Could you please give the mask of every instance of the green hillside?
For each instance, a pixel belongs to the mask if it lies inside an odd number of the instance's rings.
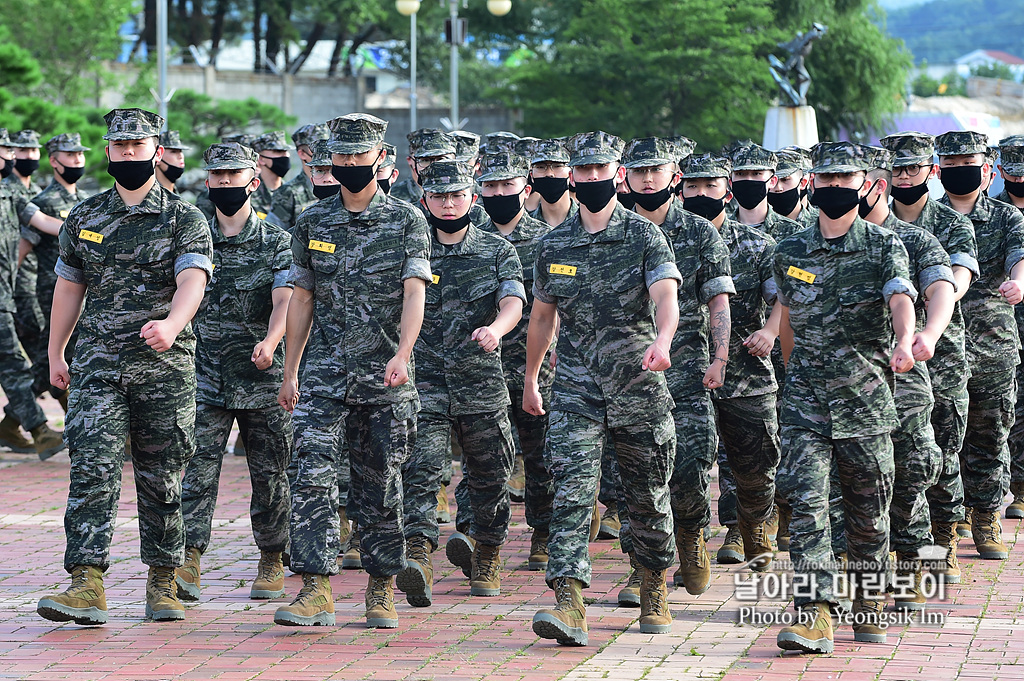
[[[1024,57],[1024,13],[1021,0],[935,0],[930,3],[897,9],[889,9],[886,27],[890,35],[903,39],[918,63],[924,60],[932,64],[947,64],[975,49],[993,49]]]

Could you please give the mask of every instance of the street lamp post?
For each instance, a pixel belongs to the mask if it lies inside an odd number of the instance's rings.
[[[410,132],[418,129],[417,120],[418,97],[417,92],[417,15],[421,0],[396,0],[396,8],[399,14],[410,16]]]

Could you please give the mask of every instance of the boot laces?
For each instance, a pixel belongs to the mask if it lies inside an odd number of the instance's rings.
[[[176,589],[174,586],[174,572],[172,568],[154,570],[152,580],[153,590],[166,595],[176,597]]]
[[[369,590],[369,600],[371,604],[381,606],[389,610],[393,604],[392,598],[387,588],[388,578],[374,578]]]
[[[644,586],[646,595],[649,601],[649,606],[653,613],[659,615],[664,614],[666,608],[665,595],[661,586],[664,581],[664,574],[660,571],[649,571],[647,575],[647,582]]]
[[[556,599],[558,609],[565,610],[574,610],[575,608],[571,586],[567,578],[560,578],[554,581],[554,588]]]
[[[424,564],[429,561],[429,552],[427,540],[422,538],[415,538],[408,543],[407,548],[407,557],[419,563]]]
[[[307,600],[314,598],[319,588],[319,582],[318,575],[312,574],[303,574],[303,586],[291,605],[296,605],[302,603]]]
[[[68,590],[69,592],[86,588],[89,578],[89,572],[88,568],[84,567],[83,568],[73,571],[72,576],[71,584]]]
[[[477,562],[481,575],[489,578],[498,572],[498,563],[499,555],[497,550],[491,551],[483,550],[477,552]]]
[[[257,575],[257,580],[272,582],[276,580],[277,566],[277,562],[269,553],[263,553],[258,564]]]

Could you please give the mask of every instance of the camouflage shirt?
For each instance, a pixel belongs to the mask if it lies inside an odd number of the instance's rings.
[[[911,279],[920,293],[915,303],[916,331],[920,331],[926,326],[925,292],[936,281],[947,281],[957,286],[951,267],[949,258],[936,237],[922,228],[900,220],[891,211],[882,226],[895,232],[908,252]],[[932,385],[926,362],[916,362],[910,372],[895,375],[895,402],[899,408],[932,404],[934,400]]]
[[[1019,334],[1024,327],[1024,303],[1015,306],[1014,309]],[[1012,203],[1012,199],[1005,189],[994,199],[1018,209],[1024,215],[1024,208],[1018,208]]]
[[[501,235],[494,223],[490,220],[480,229],[500,236],[514,246],[522,266],[522,277],[527,297],[521,321],[513,330],[502,339],[502,362],[507,384],[522,391],[525,383],[526,343],[530,312],[533,302],[534,263],[540,239],[552,229],[548,224],[524,214],[520,219],[515,229],[507,236]],[[544,388],[550,386],[554,376],[554,371],[546,360],[541,365],[537,386]]]
[[[543,217],[541,205],[538,205],[534,210],[529,212],[529,216],[543,223],[547,224]],[[569,210],[566,217],[567,220],[575,215],[579,212],[579,205],[577,201],[571,199]]]
[[[413,362],[409,365],[410,382],[398,387],[384,387],[384,370],[397,351],[404,298],[404,279],[417,278],[431,282],[429,236],[422,214],[378,191],[362,213],[354,214],[345,209],[340,194],[318,202],[301,214],[292,231],[293,266],[288,282],[313,292],[314,307],[312,325],[306,350],[306,368],[301,379],[301,389],[310,394],[341,399],[350,404],[386,404],[417,400]]]
[[[252,208],[260,219],[265,219],[271,210],[274,191],[269,189],[265,183],[261,182],[257,189],[250,197]]]
[[[300,214],[307,208],[318,201],[313,192],[313,184],[304,172],[299,174],[283,184],[273,195],[270,212],[268,219],[274,224],[290,232]]]
[[[726,219],[720,231],[724,243],[729,252],[732,281],[736,292],[730,298],[731,325],[729,361],[725,375],[725,384],[712,395],[717,399],[755,396],[776,392],[778,387],[770,358],[751,355],[743,344],[745,339],[763,327],[778,295],[772,272],[772,260],[777,242],[764,231]]]
[[[758,225],[748,225],[772,237],[776,242],[806,228],[799,222],[780,215],[773,209],[769,206],[765,220]]]
[[[390,195],[415,205],[419,204],[420,200],[423,196],[423,189],[411,178],[405,178],[396,183],[391,189]]]
[[[56,281],[54,270],[59,254],[59,244],[58,237],[44,233],[31,226],[22,225],[21,237],[33,245],[33,249],[38,259],[38,287],[53,287]],[[32,199],[25,212],[29,212],[33,208],[49,216],[62,220],[66,219],[73,207],[80,201],[88,198],[89,194],[79,191],[73,195],[55,179],[39,194]]]
[[[805,229],[817,225],[819,213],[819,209],[814,206],[808,205],[803,208],[798,216],[797,221],[801,226],[801,229]]]
[[[84,309],[77,326],[80,332],[70,373],[136,384],[166,382],[186,373],[194,373],[195,338],[190,325],[186,325],[169,350],[158,354],[139,335],[146,322],[167,318],[176,288],[176,275],[188,268],[198,268],[211,275],[212,244],[208,224],[194,207],[155,183],[140,205],[127,207],[114,187],[77,204],[70,212],[59,234],[60,254],[55,273],[66,280],[87,286]]]
[[[292,261],[290,236],[282,230],[267,224],[252,211],[247,222],[239,234],[230,237],[224,236],[215,220],[210,225],[213,242],[213,273],[194,321],[196,345],[197,402],[232,409],[260,409],[274,406],[283,377],[284,346],[278,344],[272,366],[260,371],[251,360],[254,347],[266,337],[273,308],[272,289],[285,286]]]
[[[794,347],[788,364],[781,402],[780,423],[807,429],[833,439],[855,438],[892,432],[898,423],[892,394],[894,378],[888,364],[893,344],[888,302],[892,295],[904,292],[916,300],[917,292],[911,281],[907,251],[893,232],[866,222],[858,217],[845,237],[827,241],[815,226],[778,242],[772,268],[780,301],[789,308],[789,317],[794,336]]]
[[[673,201],[660,228],[669,242],[677,267],[683,278],[678,290],[679,324],[672,342],[671,354],[672,366],[665,373],[671,395],[676,400],[705,392],[702,380],[710,362],[709,349],[709,312],[706,304],[715,296],[723,293],[734,294],[735,290],[731,276],[729,251],[718,231],[710,221],[684,210],[680,201]]]
[[[22,184],[16,175],[12,174],[2,181],[7,187],[14,202],[15,212],[19,220],[22,225],[27,225],[34,211],[30,208],[26,211],[32,198],[38,195],[42,189],[35,181],[30,179],[30,183],[28,187]]]
[[[195,206],[201,211],[208,221],[214,219],[215,215],[215,206],[209,198],[209,189],[204,187],[201,192],[197,195],[195,202]]]
[[[427,288],[423,325],[415,347],[417,366],[417,386],[423,411],[453,416],[500,411],[511,405],[502,367],[503,361],[501,346],[491,353],[484,352],[471,337],[473,331],[493,322],[499,310],[499,301],[512,295],[527,303],[522,280],[522,267],[514,247],[505,240],[470,225],[462,242],[454,245],[441,245],[431,228],[431,269],[434,283]]]
[[[533,292],[536,299],[556,306],[561,323],[557,351],[559,356],[553,388],[552,410],[576,413],[613,427],[643,423],[670,411],[674,404],[663,372],[644,371],[641,366],[644,354],[657,335],[649,287],[662,279],[682,281],[670,247],[661,231],[652,223],[616,204],[607,228],[593,235],[584,230],[579,212],[543,237],[535,260]]]
[[[18,266],[19,225],[16,212],[15,201],[12,188],[6,183],[0,183],[0,312],[14,313],[16,309],[14,298],[14,292]]]
[[[1014,208],[981,194],[968,217],[974,225],[980,275],[961,300],[966,332],[966,356],[971,373],[985,373],[1008,369],[1018,365],[1020,344],[1013,306],[1007,304],[998,290],[1000,285],[1008,279],[1013,267],[1024,258],[1024,216]],[[949,206],[948,197],[943,196],[939,202]]]

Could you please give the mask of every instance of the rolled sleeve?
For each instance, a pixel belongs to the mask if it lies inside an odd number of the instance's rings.
[[[1008,278],[1011,277],[1012,269],[1022,260],[1024,260],[1024,248],[1016,248],[1010,250],[1005,260],[1005,273]]]
[[[279,270],[274,272],[273,288],[291,288],[294,286],[289,282],[290,270]]]
[[[714,297],[721,294],[736,294],[735,286],[731,276],[719,276],[707,280],[701,287],[700,291],[702,303],[706,305]]]
[[[33,203],[29,202],[25,206],[19,213],[18,217],[20,222],[23,226],[28,226],[31,220],[40,209],[39,206]]]
[[[904,294],[909,296],[912,300],[916,302],[918,296],[918,292],[911,281],[903,277],[895,277],[887,282],[884,286],[882,293],[887,305],[890,301],[891,297],[896,294]]]
[[[761,287],[762,297],[768,306],[773,306],[778,297],[778,288],[774,279],[774,277],[763,282]]]
[[[417,257],[406,257],[403,265],[402,276],[402,281],[412,278],[424,279],[428,284],[432,282],[432,274],[429,259]]]
[[[286,282],[309,291],[314,291],[314,276],[312,270],[308,269],[297,264],[293,264],[290,270]]]
[[[525,306],[527,303],[525,288],[522,282],[513,280],[505,280],[500,283],[496,293],[496,300],[499,301],[507,297],[515,297],[520,298]]]
[[[537,281],[535,280],[532,288],[532,292],[534,299],[546,304],[556,304],[556,298],[547,293],[544,289],[540,288]]]
[[[951,268],[945,265],[933,265],[923,269],[918,276],[920,291],[924,292],[934,283],[938,281],[947,281],[951,283],[956,291],[957,284]]]
[[[22,226],[20,232],[20,237],[34,246],[38,246],[41,242],[42,236],[40,232],[31,226]]]
[[[58,276],[72,283],[79,284],[85,284],[86,280],[82,269],[73,267],[67,264],[59,257],[58,258],[54,270]]]
[[[203,270],[207,275],[208,279],[212,277],[213,267],[210,258],[205,255],[197,253],[184,253],[175,259],[175,278],[184,270],[192,268]]]
[[[968,253],[954,253],[950,254],[950,261],[952,266],[960,266],[966,268],[971,272],[973,279],[980,279],[980,268],[977,259]]]
[[[680,285],[682,282],[682,277],[675,262],[664,262],[654,268],[645,272],[645,282],[648,289],[656,282],[666,279],[675,279]]]

